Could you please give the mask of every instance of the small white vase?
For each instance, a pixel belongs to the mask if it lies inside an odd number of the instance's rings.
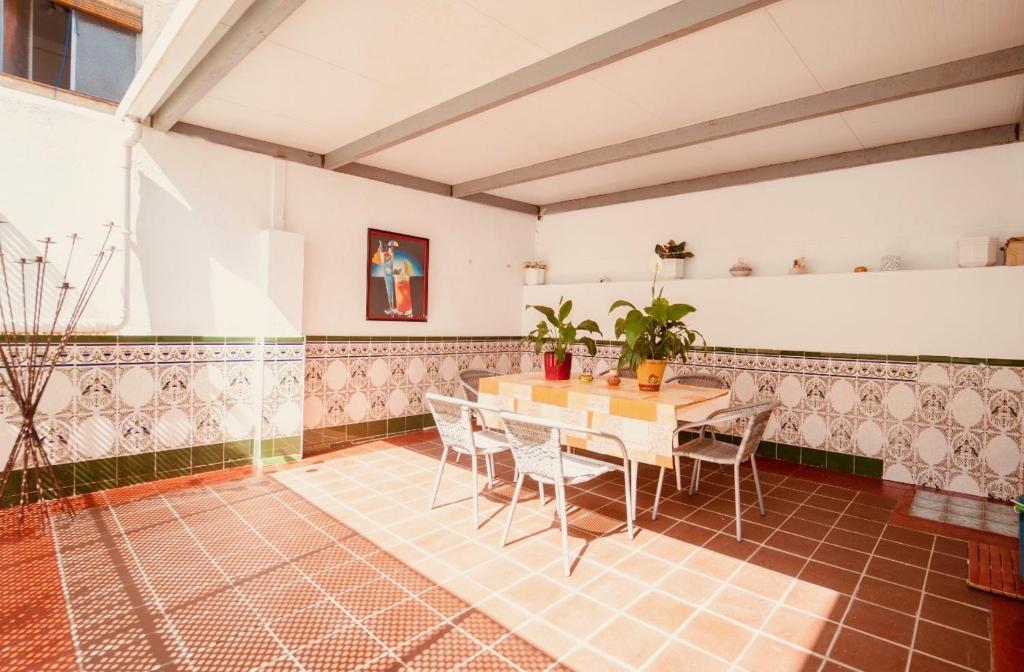
[[[680,279],[685,277],[685,259],[676,258],[660,259],[661,269],[661,277],[669,279]]]
[[[541,285],[545,284],[546,269],[536,268],[526,268],[524,271],[524,283],[527,285]]]

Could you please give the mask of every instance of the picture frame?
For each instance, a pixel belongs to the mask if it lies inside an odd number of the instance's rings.
[[[426,322],[428,318],[429,239],[380,229],[369,228],[367,233],[366,320],[374,321]]]

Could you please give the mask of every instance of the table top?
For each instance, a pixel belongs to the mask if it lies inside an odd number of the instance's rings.
[[[724,389],[689,386],[672,383],[665,385],[657,392],[640,391],[636,379],[623,379],[619,386],[610,388],[602,377],[595,377],[592,383],[582,383],[577,376],[567,380],[546,380],[541,372],[531,372],[484,378],[480,380],[480,393],[505,396],[558,406],[604,410],[613,415],[644,420],[656,420],[670,410],[673,416],[680,409],[712,400],[728,395],[729,391]]]

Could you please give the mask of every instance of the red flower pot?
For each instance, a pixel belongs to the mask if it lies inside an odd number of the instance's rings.
[[[570,378],[572,362],[572,353],[566,353],[563,362],[558,365],[555,352],[546,352],[544,355],[544,369],[545,379],[552,380],[567,380]]]

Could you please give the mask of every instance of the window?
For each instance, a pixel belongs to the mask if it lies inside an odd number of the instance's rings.
[[[120,101],[135,74],[137,34],[142,25],[138,11],[118,1],[106,0],[1,0],[3,11],[0,15],[0,71],[15,76],[113,101]]]

